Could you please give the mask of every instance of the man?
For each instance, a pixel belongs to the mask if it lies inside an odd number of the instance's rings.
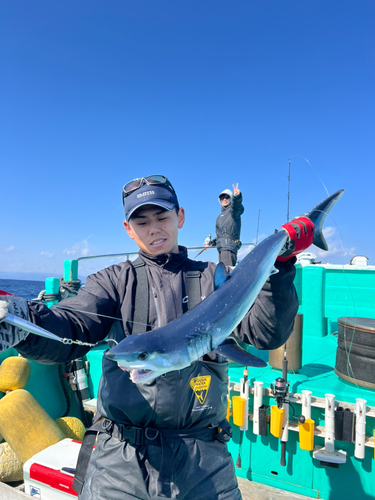
[[[233,462],[226,445],[230,431],[225,419],[228,376],[228,363],[223,357],[210,353],[183,370],[170,372],[144,384],[133,384],[127,371],[122,371],[114,361],[104,358],[102,377],[98,393],[98,414],[103,418],[94,424],[94,436],[98,433],[95,449],[84,444],[90,440],[85,438],[75,482],[81,500],[154,500],[162,498],[177,500],[241,500],[234,471]],[[167,324],[187,311],[193,295],[190,280],[197,279],[200,299],[213,292],[213,278],[216,266],[212,263],[191,261],[187,256],[187,249],[178,245],[178,230],[183,228],[185,213],[168,178],[156,175],[132,180],[123,187],[123,200],[126,219],[124,225],[128,234],[139,246],[139,259],[133,263],[128,261],[107,268],[88,277],[85,285],[76,296],[62,301],[56,309],[10,297],[0,302],[0,341],[3,349],[13,345],[25,357],[43,362],[62,362],[83,356],[90,348],[75,344],[65,345],[18,330],[4,321],[8,312],[22,316],[59,336],[93,344],[107,337],[119,342],[126,336]],[[262,349],[276,348],[283,344],[291,333],[298,303],[293,281],[295,275],[293,251],[289,249],[286,262],[276,262],[279,273],[271,276],[248,313],[235,331],[239,339]],[[204,406],[200,405],[190,385],[191,379],[210,375],[211,379]],[[299,251],[311,244],[313,227],[300,237]],[[146,325],[140,325],[134,320],[140,311],[147,311]],[[137,295],[145,279],[148,285]],[[86,471],[82,465],[86,459],[89,463]]]
[[[216,221],[216,238],[210,243],[216,246],[219,254],[219,262],[223,262],[227,266],[235,266],[237,261],[237,253],[241,245],[240,239],[241,225],[241,216],[244,212],[244,208],[242,204],[242,195],[236,183],[236,188],[233,184],[233,194],[228,188],[219,194],[219,202],[222,206],[220,214]]]

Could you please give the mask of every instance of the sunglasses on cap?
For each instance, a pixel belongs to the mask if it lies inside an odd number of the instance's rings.
[[[153,175],[149,176],[135,179],[127,183],[123,186],[122,195],[123,202],[126,197],[133,192],[138,189],[142,186],[144,181],[148,185],[152,186],[155,185],[165,185],[171,188],[174,193],[176,193],[172,185],[168,179],[164,176],[160,175]]]

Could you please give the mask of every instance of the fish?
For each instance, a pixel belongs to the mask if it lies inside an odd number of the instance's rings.
[[[217,265],[214,277],[214,290],[209,296],[179,318],[164,326],[148,332],[129,336],[107,351],[104,357],[117,363],[121,369],[129,371],[131,380],[136,384],[144,383],[169,372],[184,369],[209,352],[214,352],[231,359],[236,358],[239,349],[234,338],[229,336],[246,315],[268,278],[277,271],[274,265],[276,259],[287,245],[289,237],[285,229],[281,229],[256,245],[229,274],[222,262]],[[329,212],[344,193],[344,190],[339,190],[318,204],[306,215],[315,225],[313,244],[325,250],[329,249],[322,231],[324,222]],[[246,352],[246,366],[262,367],[267,365],[264,361]]]

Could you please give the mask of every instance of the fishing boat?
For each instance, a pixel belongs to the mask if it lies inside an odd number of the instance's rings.
[[[229,364],[228,409],[227,415],[233,430],[233,437],[228,446],[233,458],[240,484],[262,485],[268,495],[269,487],[284,491],[290,499],[294,495],[327,500],[356,498],[375,499],[375,484],[373,477],[375,410],[375,347],[373,338],[375,333],[375,269],[364,256],[358,256],[345,265],[320,264],[312,253],[300,254],[296,267],[295,284],[299,300],[299,308],[293,333],[286,345],[274,351],[258,351],[250,346],[245,346],[251,354],[255,354],[268,364],[265,368],[248,368],[236,363]],[[90,350],[86,357],[73,363],[68,369],[59,365],[44,365],[31,361],[31,375],[26,388],[54,420],[66,414],[78,417],[88,426],[96,407],[96,396],[101,375],[102,357],[108,345],[103,342]],[[48,278],[38,300],[44,301],[49,307],[79,288],[79,262],[88,258],[121,257],[117,255],[88,257],[64,261],[63,278]],[[29,481],[11,494],[30,495]],[[0,355],[0,361],[18,354],[14,349],[9,349]],[[123,258],[132,260],[138,254],[123,254]],[[194,252],[204,247],[195,247],[188,250]],[[244,499],[251,498],[243,493]]]

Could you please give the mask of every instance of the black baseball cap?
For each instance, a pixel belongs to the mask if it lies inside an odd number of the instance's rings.
[[[154,205],[159,206],[171,212],[175,207],[179,208],[179,203],[175,191],[166,177],[164,183],[157,183],[149,184],[145,178],[140,179],[140,180],[140,187],[137,187],[129,192],[124,193],[125,188],[129,183],[123,187],[123,202],[126,221],[128,221],[134,212],[139,208],[146,205]],[[149,176],[153,178],[158,176]]]

